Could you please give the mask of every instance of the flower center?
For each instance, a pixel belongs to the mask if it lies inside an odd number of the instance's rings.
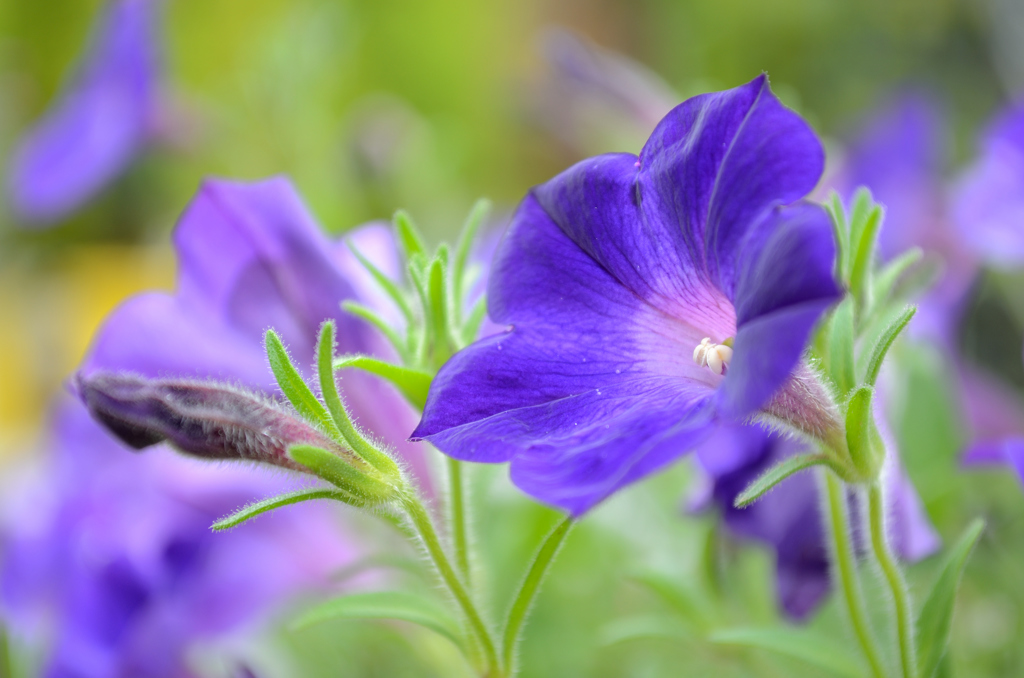
[[[712,343],[709,337],[704,337],[694,350],[693,359],[696,364],[709,369],[715,374],[723,375],[727,373],[729,363],[733,356],[732,339],[727,339],[721,344]]]

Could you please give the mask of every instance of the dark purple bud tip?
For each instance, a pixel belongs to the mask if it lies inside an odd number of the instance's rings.
[[[332,451],[350,462],[357,461],[352,453],[342,448],[295,413],[272,401],[224,384],[176,379],[149,379],[129,374],[96,372],[88,375],[77,374],[75,384],[79,395],[93,417],[127,445],[137,450],[166,441],[183,453],[209,459],[226,459],[259,461],[304,472],[309,470],[287,457],[286,450],[292,444],[306,444]]]

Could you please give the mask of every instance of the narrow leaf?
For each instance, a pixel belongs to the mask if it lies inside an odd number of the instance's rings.
[[[829,332],[829,351],[828,362],[830,375],[835,383],[841,397],[845,396],[855,385],[854,351],[854,298],[848,294],[836,309],[831,320],[831,328]]]
[[[839,676],[850,678],[863,678],[866,669],[857,657],[850,653],[846,646],[835,643],[828,638],[805,630],[778,627],[776,628],[736,628],[719,631],[709,635],[710,642],[720,645],[736,646],[766,650],[784,656],[797,659]]]
[[[676,643],[680,641],[693,639],[693,634],[679,623],[675,618],[665,615],[638,615],[614,620],[601,629],[599,636],[599,641],[602,646],[608,646],[628,642],[650,640],[666,640]]]
[[[849,226],[846,219],[845,210],[841,198],[837,192],[833,191],[825,206],[830,215],[837,246],[837,277],[842,281],[849,283],[848,275],[849,269],[848,261],[849,257]]]
[[[738,508],[742,508],[751,504],[788,477],[802,470],[818,465],[827,463],[827,458],[820,454],[793,455],[771,467],[747,486],[736,498],[734,504]]]
[[[873,349],[866,373],[864,383],[870,386],[874,386],[887,353],[897,337],[901,334],[917,311],[915,306],[908,306],[884,331]]]
[[[452,351],[448,330],[449,306],[445,277],[445,267],[442,260],[439,256],[432,263],[429,270],[428,284],[430,324],[433,331],[434,345],[433,349],[435,367],[439,368],[451,355]]]
[[[654,573],[644,573],[634,577],[635,581],[643,586],[659,597],[684,619],[692,629],[702,632],[708,631],[712,627],[714,611],[713,607],[706,598],[702,596],[696,588],[686,587],[660,574]]]
[[[373,310],[361,304],[347,299],[340,304],[344,310],[367,321],[385,336],[403,361],[409,358],[409,347],[407,341],[403,340],[397,332]]]
[[[922,248],[914,247],[904,252],[884,266],[873,276],[872,291],[875,305],[880,305],[889,299],[897,282],[905,272],[920,261],[923,256]]]
[[[868,188],[861,186],[854,193],[851,206],[848,212],[848,219],[850,234],[849,244],[851,258],[849,262],[852,271],[853,258],[856,254],[871,207],[874,203],[871,192]]]
[[[884,457],[884,452],[881,448],[874,422],[872,407],[873,388],[869,386],[861,386],[851,395],[847,407],[846,422],[846,438],[850,456],[857,470],[863,479],[875,479]]]
[[[374,374],[385,379],[394,385],[412,405],[422,410],[425,404],[427,395],[432,378],[431,374],[424,371],[392,364],[365,355],[350,355],[339,357],[334,363],[334,369],[355,368]]]
[[[491,208],[490,200],[480,199],[473,206],[465,222],[457,243],[453,263],[450,272],[453,290],[453,296],[456,308],[461,309],[465,287],[465,280],[466,264],[476,236],[480,226],[484,221]]]
[[[332,499],[349,503],[351,498],[345,494],[336,490],[319,488],[321,489],[302,490],[280,495],[249,504],[229,515],[215,522],[210,528],[215,531],[227,530],[243,523],[265,512],[288,505],[316,499]]]
[[[851,291],[865,309],[870,304],[871,280],[877,241],[882,223],[883,211],[881,207],[876,205],[868,214],[854,250],[854,256],[850,276],[850,287]]]
[[[412,309],[404,293],[395,282],[386,275],[358,250],[354,243],[349,240],[346,245],[359,262],[371,275],[375,281],[401,311],[407,322],[411,322],[413,318]]]
[[[355,426],[339,394],[334,376],[334,348],[335,326],[331,319],[322,324],[317,347],[317,365],[322,397],[335,424],[350,448],[361,458],[386,476],[397,478],[400,474],[398,466],[390,457],[370,443]]]
[[[298,444],[290,446],[288,452],[289,457],[307,468],[319,477],[352,495],[354,500],[360,503],[348,502],[362,507],[374,505],[393,497],[396,491],[389,484],[356,469],[340,457],[326,450],[314,446]]]
[[[434,631],[450,640],[460,649],[464,647],[458,624],[445,611],[429,601],[409,593],[397,592],[373,592],[356,594],[340,597],[315,606],[305,612],[291,624],[292,628],[297,630],[332,619],[389,619],[410,622]]]
[[[457,348],[461,349],[473,342],[478,336],[482,324],[487,312],[486,296],[484,295],[475,302],[466,319],[461,331],[460,344]]]
[[[341,435],[327,411],[314,394],[291,361],[283,344],[274,330],[268,330],[265,335],[265,348],[271,368],[280,388],[286,397],[303,417],[319,426],[327,433],[342,443]]]
[[[947,647],[950,634],[956,594],[964,567],[969,556],[984,529],[984,522],[978,518],[966,530],[950,552],[936,581],[921,610],[917,623],[917,638],[920,678],[933,678],[936,674]]]
[[[393,223],[397,232],[399,242],[406,256],[407,261],[417,254],[422,254],[426,252],[426,248],[422,237],[408,213],[403,210],[398,210],[393,217]]]

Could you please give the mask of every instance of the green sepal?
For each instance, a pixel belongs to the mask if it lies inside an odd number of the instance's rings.
[[[962,573],[968,558],[984,528],[984,521],[976,519],[964,532],[947,557],[938,578],[923,605],[917,621],[918,678],[932,678],[936,675],[948,645],[956,595]]]
[[[334,376],[334,351],[335,325],[333,320],[327,320],[322,324],[317,347],[317,367],[322,396],[328,411],[348,446],[363,460],[386,476],[397,480],[400,476],[400,469],[393,459],[373,445],[355,426],[339,394]]]
[[[325,621],[335,619],[391,619],[413,623],[436,632],[452,641],[459,648],[465,652],[465,645],[458,624],[447,612],[430,601],[415,595],[403,592],[372,592],[347,595],[314,606],[302,614],[290,625],[292,629],[297,630]]]
[[[399,243],[405,255],[405,260],[410,260],[417,254],[424,255],[426,251],[424,240],[408,213],[403,210],[399,210],[394,214],[393,222],[398,238]]]
[[[340,304],[343,310],[368,322],[384,335],[403,361],[409,358],[409,342],[401,337],[396,330],[385,321],[373,310],[361,304],[347,299]]]
[[[321,489],[301,490],[272,497],[256,502],[251,503],[222,518],[214,523],[210,528],[215,531],[223,531],[237,526],[261,514],[283,506],[318,499],[332,499],[346,503],[351,503],[351,496],[337,490],[319,488]]]
[[[907,306],[898,317],[891,322],[881,334],[872,351],[865,374],[864,383],[869,386],[874,386],[885,358],[891,346],[907,326],[916,313],[916,306]]]
[[[753,503],[785,479],[798,472],[819,465],[831,465],[830,460],[823,454],[804,454],[789,457],[771,467],[748,485],[735,499],[734,504],[735,508],[743,508]]]
[[[874,204],[870,190],[866,187],[862,186],[855,191],[851,201],[851,206],[848,212],[849,243],[850,247],[848,263],[852,278],[852,269],[861,238],[866,225],[870,211]]]
[[[396,493],[395,488],[389,484],[356,469],[345,460],[329,451],[311,445],[298,444],[288,447],[288,455],[292,460],[308,469],[317,476],[343,490],[352,496],[351,504],[362,507],[368,507],[393,499]]]
[[[829,374],[836,386],[840,397],[844,397],[855,385],[854,343],[855,339],[854,312],[854,306],[855,302],[852,296],[847,295],[833,313],[828,332],[828,366]]]
[[[858,657],[852,654],[846,646],[835,643],[831,639],[820,634],[803,629],[780,627],[759,628],[747,627],[720,630],[709,635],[708,640],[714,644],[759,649],[800,660],[835,675],[847,678],[863,678],[866,672],[865,667]]]
[[[333,420],[304,380],[292,362],[279,336],[271,329],[265,333],[265,350],[273,373],[282,392],[289,401],[304,418],[318,426],[340,444],[343,444],[343,439]]]
[[[359,263],[366,269],[377,284],[397,306],[408,323],[413,321],[413,311],[405,294],[394,281],[385,274],[357,249],[354,243],[349,240],[346,244]]]
[[[872,403],[874,389],[870,386],[861,386],[855,390],[848,400],[846,418],[846,441],[852,463],[862,481],[872,481],[876,479],[884,460],[884,447],[874,422]]]
[[[451,268],[451,277],[454,303],[457,310],[461,309],[462,298],[465,290],[465,282],[466,266],[471,249],[480,226],[484,221],[491,208],[491,204],[489,200],[481,198],[475,203],[465,221],[457,243]]]
[[[431,374],[425,371],[392,364],[365,355],[347,355],[337,358],[334,362],[334,369],[355,368],[371,373],[385,379],[394,385],[413,406],[420,410],[424,407],[432,378]]]

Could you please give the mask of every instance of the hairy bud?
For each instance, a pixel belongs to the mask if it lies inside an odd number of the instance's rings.
[[[126,444],[138,450],[166,441],[181,452],[202,458],[260,461],[303,472],[310,470],[289,458],[287,451],[290,446],[298,444],[315,446],[335,453],[351,465],[364,466],[363,462],[291,411],[276,403],[224,384],[176,379],[148,379],[128,374],[98,372],[87,375],[77,374],[76,385],[80,396],[93,417]]]

